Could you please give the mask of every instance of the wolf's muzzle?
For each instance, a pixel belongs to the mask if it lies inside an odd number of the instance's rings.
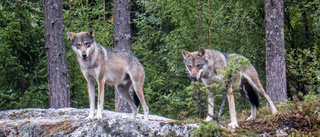
[[[87,58],[87,54],[86,53],[82,53],[82,57],[85,58]]]
[[[86,62],[88,58],[87,54],[84,52],[83,54],[82,52],[82,57],[84,62]]]
[[[191,77],[192,81],[198,81],[197,76],[196,75],[192,75]]]

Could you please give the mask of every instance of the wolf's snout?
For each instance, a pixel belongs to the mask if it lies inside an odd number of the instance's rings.
[[[192,81],[198,81],[197,78],[197,76],[196,75],[192,75],[191,77]]]
[[[85,58],[87,58],[87,54],[86,53],[82,53],[82,57]]]
[[[82,52],[82,58],[85,63],[88,59],[87,57],[89,56],[84,52],[83,54]]]

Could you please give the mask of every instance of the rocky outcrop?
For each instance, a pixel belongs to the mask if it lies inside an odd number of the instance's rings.
[[[122,113],[105,110],[103,112],[103,119],[99,120],[85,120],[86,116],[88,116],[89,109],[62,108],[64,109],[22,109],[16,110],[0,111],[0,136],[20,136],[24,137],[33,136],[72,136],[76,137],[81,136],[116,136],[123,137],[127,136],[130,137],[159,136],[189,136],[190,131],[193,131],[193,127],[197,127],[198,124],[183,123],[175,121],[171,119],[153,115],[150,115],[150,120],[148,121],[143,120],[143,115],[139,114],[137,119],[131,119],[131,113]]]

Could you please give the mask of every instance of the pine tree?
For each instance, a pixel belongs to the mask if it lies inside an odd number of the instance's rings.
[[[114,0],[113,6],[114,12],[113,19],[114,17],[114,43],[115,49],[125,51],[127,52],[131,52],[131,30],[130,21],[131,23],[130,16],[130,0]],[[115,109],[121,112],[131,112],[131,108],[127,102],[125,100],[121,99],[120,95],[116,90],[115,92]],[[133,92],[129,93],[132,94],[132,93]]]
[[[265,0],[265,8],[266,36],[266,91],[272,100],[277,104],[281,102],[286,102],[287,96],[286,70],[285,55],[284,27],[283,0]]]
[[[9,1],[0,1],[0,56],[0,110],[24,108],[30,107],[45,108],[49,107],[46,71],[45,48],[45,41],[43,37],[44,33],[42,5],[40,2],[32,3],[28,2],[14,1],[7,0]]]
[[[65,47],[64,34],[64,29],[62,11],[62,0],[44,0],[44,9],[45,31],[46,46],[47,70],[48,80],[49,96],[50,108],[57,108],[70,107],[70,93],[68,81],[68,73]]]

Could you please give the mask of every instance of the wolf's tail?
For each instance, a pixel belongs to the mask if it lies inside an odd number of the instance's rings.
[[[138,107],[140,103],[140,101],[135,92],[133,92],[134,96],[134,100],[136,107]]]
[[[251,85],[248,83],[246,83],[245,88],[246,91],[249,98],[250,103],[256,106],[257,107],[259,107],[259,98],[257,94],[257,92],[255,92]]]

